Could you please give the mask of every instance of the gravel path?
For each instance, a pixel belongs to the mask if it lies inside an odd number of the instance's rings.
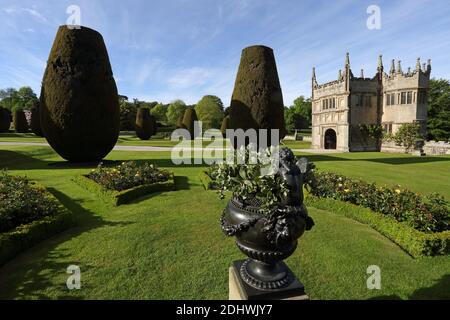
[[[164,151],[169,152],[173,150],[173,147],[166,147],[144,146],[126,146],[116,145],[113,150],[118,151],[127,151],[150,152],[159,152]],[[48,143],[32,142],[0,142],[0,146],[37,146],[50,147]],[[295,152],[300,152],[316,154],[329,153],[337,153],[337,150],[328,150],[306,149],[291,149]],[[220,150],[224,150],[226,149],[206,148],[192,148],[191,151]]]

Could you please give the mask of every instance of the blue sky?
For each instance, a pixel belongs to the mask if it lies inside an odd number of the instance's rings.
[[[383,55],[385,69],[389,69],[390,59],[400,59],[404,70],[415,65],[416,58],[432,59],[432,77],[450,78],[450,1],[360,1],[341,0],[337,1],[263,0],[75,0],[20,1],[0,0],[0,88],[29,85],[38,93],[47,58],[58,26],[66,23],[68,16],[66,12],[68,5],[78,5],[81,9],[81,23],[102,33],[108,49],[114,73],[120,93],[140,100],[169,102],[180,97],[187,103],[195,103],[205,94],[219,95],[225,105],[229,105],[241,52],[244,47],[256,44],[266,45],[274,48],[285,104],[289,106],[298,95],[311,96],[311,68],[316,65],[318,83],[336,79],[339,68],[343,67],[345,53],[349,51],[354,74],[364,67],[366,77],[375,74],[378,53]],[[381,8],[381,30],[369,30],[365,24],[369,16],[366,11],[371,4]]]

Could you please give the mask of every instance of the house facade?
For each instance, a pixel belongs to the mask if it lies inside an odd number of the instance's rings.
[[[315,68],[313,68],[312,83],[312,147],[318,149],[335,149],[342,152],[363,151],[379,151],[380,147],[377,141],[364,133],[364,126],[377,125],[381,124],[386,133],[395,134],[402,124],[417,122],[421,124],[422,132],[426,130],[429,82],[431,71],[431,61],[422,65],[419,58],[413,71],[410,67],[405,73],[402,69],[401,61],[392,61],[389,73],[384,72],[382,56],[379,56],[377,71],[374,77],[366,78],[362,69],[359,77],[355,77],[351,69],[349,54],[346,54],[344,70],[339,70],[337,80],[322,84],[317,83]],[[387,145],[382,145],[380,150],[391,148]]]

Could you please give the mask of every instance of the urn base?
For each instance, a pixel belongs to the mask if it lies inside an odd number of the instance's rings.
[[[295,276],[289,268],[284,262],[280,262],[278,267],[282,272],[286,272],[289,279],[289,284],[279,289],[272,289],[266,290],[257,288],[248,284],[242,277],[242,271],[247,267],[245,266],[253,260],[242,260],[233,262],[232,266],[230,269],[230,300],[285,300],[283,299],[292,300],[309,300],[308,296],[305,293],[304,286]]]

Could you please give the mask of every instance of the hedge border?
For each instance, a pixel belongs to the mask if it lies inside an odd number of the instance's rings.
[[[132,188],[121,191],[118,191],[107,189],[85,175],[78,176],[73,179],[77,184],[89,191],[99,196],[104,202],[117,206],[128,203],[141,197],[157,192],[170,191],[174,191],[176,188],[173,175],[172,173],[167,181],[144,185],[137,186]]]
[[[450,231],[446,231],[437,233],[425,233],[417,230],[403,223],[399,222],[392,218],[363,207],[337,200],[326,198],[321,198],[308,194],[305,198],[305,203],[309,206],[319,209],[329,211],[332,207],[332,213],[336,213],[368,225],[395,243],[408,253],[415,258],[426,256],[446,255],[450,254]]]
[[[24,225],[19,226],[9,232],[0,233],[0,266],[4,264],[22,252],[36,245],[36,244],[72,227],[76,224],[72,212],[70,211],[55,197],[43,186],[33,182],[30,186],[44,191],[45,197],[47,197],[58,203],[60,213],[53,216],[48,216]]]
[[[206,190],[212,190],[214,189],[213,182],[212,178],[209,175],[207,171],[203,170],[199,172],[199,178],[201,183],[205,189]]]

